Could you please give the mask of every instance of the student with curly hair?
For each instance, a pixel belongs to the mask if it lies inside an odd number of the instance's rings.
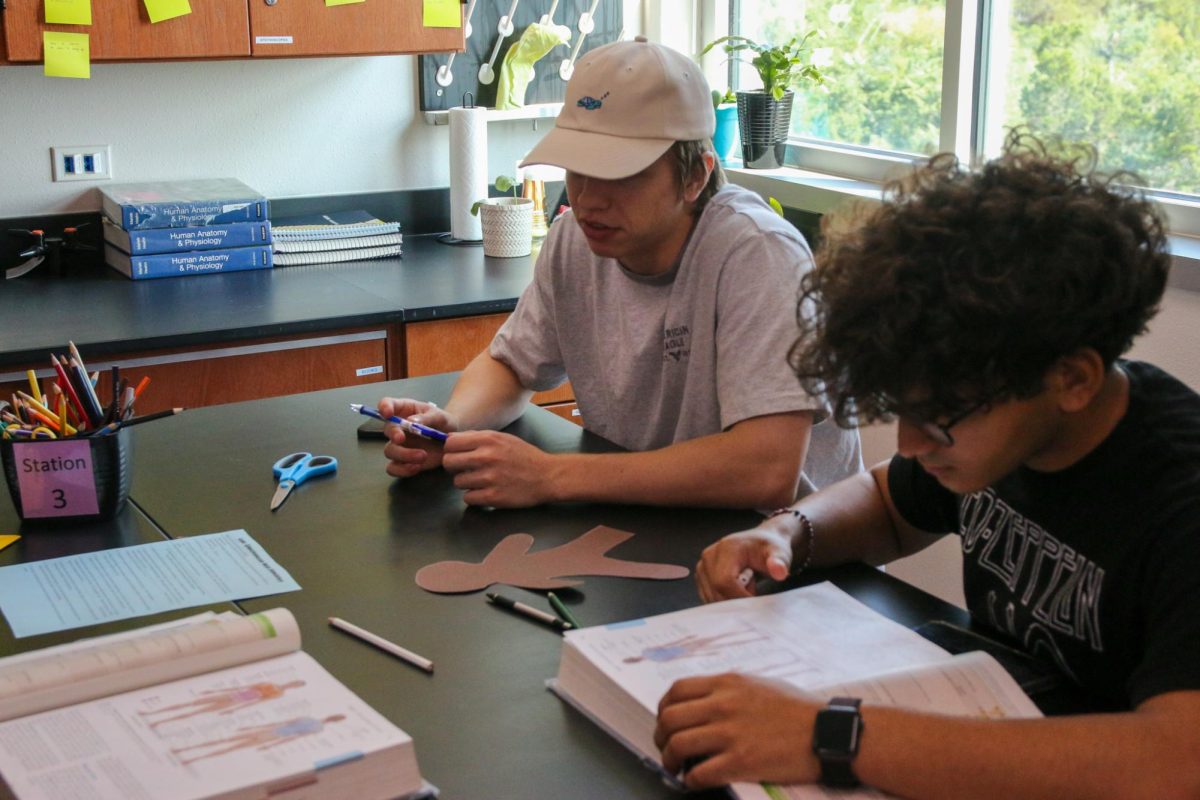
[[[784,685],[733,674],[680,680],[661,701],[656,738],[668,769],[703,759],[687,772],[686,783],[697,788],[737,781],[864,783],[908,798],[1200,798],[1200,396],[1157,367],[1120,358],[1157,310],[1170,266],[1160,214],[1142,197],[1091,171],[1094,155],[1072,159],[1052,155],[1036,140],[1014,133],[1002,157],[972,172],[947,155],[934,158],[866,217],[833,228],[805,284],[800,336],[790,354],[801,383],[828,389],[840,422],[898,418],[898,454],[885,463],[804,499],[752,529],[726,537],[705,551],[696,574],[706,602],[753,594],[738,578],[746,568],[782,580],[793,568],[857,561],[881,564],[917,551],[949,532],[961,536],[966,602],[975,622],[1044,661],[1109,712],[1006,721],[954,718],[860,704],[858,753],[814,754],[814,724],[822,702]]]

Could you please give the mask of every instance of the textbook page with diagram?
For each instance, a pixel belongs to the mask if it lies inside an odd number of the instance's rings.
[[[421,779],[412,739],[346,688],[300,648],[299,626],[285,608],[252,615],[203,615],[178,622],[0,659],[0,794],[0,799],[33,800],[86,797],[90,800],[227,800],[284,795],[290,800],[341,797],[369,800],[424,796],[436,791]]]
[[[636,753],[647,766],[662,773],[659,751],[652,740],[658,701],[679,678],[732,671],[782,680],[821,697],[858,696],[867,704],[889,705],[952,715],[994,718],[1042,716],[1037,707],[992,657],[979,651],[953,656],[909,629],[878,614],[828,582],[776,594],[716,603],[639,620],[566,632],[558,676],[548,687]],[[736,797],[746,800],[814,800],[822,798],[881,798],[887,795],[866,789],[851,792],[814,786],[736,784],[729,788]]]

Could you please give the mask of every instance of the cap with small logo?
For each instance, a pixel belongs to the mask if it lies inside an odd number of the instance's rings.
[[[632,41],[617,42],[599,47],[580,58],[568,83],[564,103],[555,127],[529,153],[520,165],[551,164],[582,175],[606,179],[618,179],[638,173],[658,159],[674,142],[709,139],[714,132],[715,120],[709,87],[698,64],[676,51],[638,36]]]

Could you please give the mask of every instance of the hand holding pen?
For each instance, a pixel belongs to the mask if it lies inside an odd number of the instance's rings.
[[[449,415],[433,403],[411,399],[383,398],[379,403],[378,410],[365,406],[351,405],[358,413],[375,417],[391,424],[388,429],[389,440],[384,449],[384,455],[388,458],[387,473],[395,477],[410,477],[422,472],[441,466],[443,445],[448,433],[458,429]]]

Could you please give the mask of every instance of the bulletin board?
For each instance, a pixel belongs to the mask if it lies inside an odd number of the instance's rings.
[[[535,74],[527,89],[524,104],[560,102],[564,99],[566,82],[561,73],[562,64],[575,54],[575,60],[596,47],[616,41],[623,35],[622,0],[514,0],[475,0],[467,4],[469,33],[466,37],[465,52],[419,56],[421,111],[445,110],[463,104],[464,92],[472,92],[477,106],[494,107],[501,67],[509,47],[517,41],[528,25],[550,14],[553,24],[568,26],[572,34],[568,44],[557,46],[535,63]],[[499,30],[500,20],[511,12],[512,8],[512,33],[502,36]],[[495,77],[488,84],[480,80],[481,67],[490,63]],[[591,31],[581,35],[580,20],[590,13]],[[439,70],[448,65],[442,73],[442,84],[438,80]]]

